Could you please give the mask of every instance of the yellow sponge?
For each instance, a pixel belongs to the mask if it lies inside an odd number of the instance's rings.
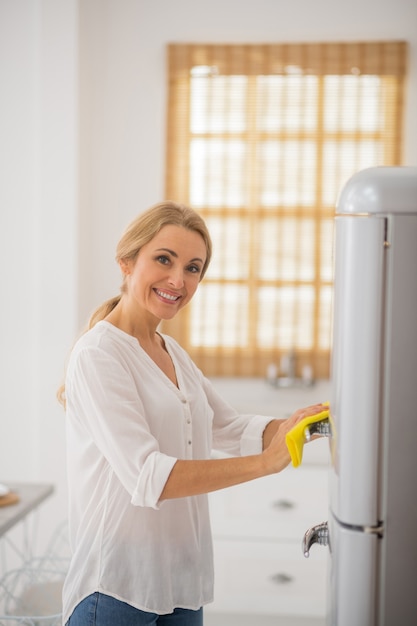
[[[307,417],[302,420],[286,434],[286,444],[290,454],[293,466],[297,467],[301,464],[303,453],[303,447],[306,440],[305,437],[305,429],[310,425],[322,421],[329,420],[329,409],[326,409],[321,412]],[[327,402],[322,404],[328,405],[330,403]]]

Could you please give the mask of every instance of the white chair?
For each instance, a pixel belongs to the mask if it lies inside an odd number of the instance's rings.
[[[62,618],[62,588],[70,560],[70,551],[67,520],[57,526],[44,552],[40,555],[29,559],[23,563],[21,567],[8,571],[0,580],[0,626],[61,626]]]
[[[68,527],[68,522],[64,519],[56,528],[52,535],[50,540],[42,554],[37,556],[32,556],[29,560],[25,562],[25,566],[31,569],[44,569],[50,571],[56,571],[61,572],[67,570],[71,556],[71,551],[69,542]]]
[[[62,587],[66,572],[62,571],[41,569],[33,569],[25,567],[7,572],[0,581],[0,605],[2,613],[0,617],[0,626],[60,626],[62,619]]]

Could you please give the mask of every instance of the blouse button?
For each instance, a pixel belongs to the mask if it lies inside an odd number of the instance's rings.
[[[190,440],[188,440],[188,445],[191,445],[192,441]]]

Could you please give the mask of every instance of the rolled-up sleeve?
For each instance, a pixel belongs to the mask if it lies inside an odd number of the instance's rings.
[[[148,455],[144,464],[139,474],[138,481],[131,500],[132,504],[137,506],[150,507],[157,509],[161,506],[160,496],[163,488],[176,462],[176,458],[154,452]]]
[[[209,402],[214,414],[213,423],[213,447],[229,454],[244,456],[261,453],[263,448],[263,433],[268,423],[277,418],[270,416],[265,416],[253,414],[240,414],[223,399],[214,388],[211,382],[204,378],[204,386]]]
[[[263,433],[268,423],[270,423],[275,418],[266,416],[252,415],[242,435],[240,445],[241,455],[245,456],[253,454],[260,454],[263,449]]]

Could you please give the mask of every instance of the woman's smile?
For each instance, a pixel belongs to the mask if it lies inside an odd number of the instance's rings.
[[[154,288],[154,292],[162,299],[165,301],[172,302],[177,302],[181,297],[181,295],[176,295],[172,293],[168,293],[167,291],[156,288]]]

